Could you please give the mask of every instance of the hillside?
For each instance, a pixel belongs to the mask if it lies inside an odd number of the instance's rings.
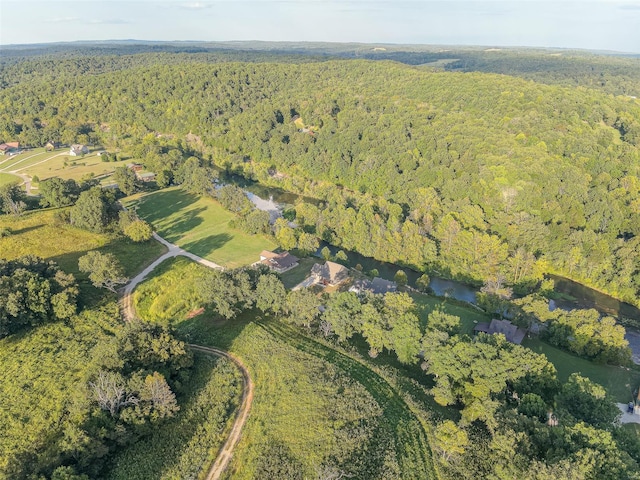
[[[329,201],[324,215],[310,215],[305,227],[334,244],[385,260],[478,283],[500,276],[524,292],[546,272],[557,272],[636,304],[640,282],[638,273],[640,212],[637,198],[640,190],[640,103],[627,96],[615,97],[595,90],[540,84],[503,75],[427,71],[422,68],[381,61],[330,61],[307,63],[202,63],[188,56],[136,55],[132,64],[119,71],[88,70],[86,76],[63,75],[58,79],[34,76],[0,92],[0,137],[38,146],[50,138],[127,149],[153,169],[173,171],[188,154],[196,154],[223,167],[271,184]],[[315,129],[299,129],[296,118]],[[46,70],[37,61],[32,68]]]

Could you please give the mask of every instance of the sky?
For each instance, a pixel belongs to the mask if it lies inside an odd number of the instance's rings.
[[[128,1],[108,0],[43,1],[39,0],[0,0],[0,45],[58,42],[63,41],[119,39],[228,41],[234,40],[353,42],[446,45],[519,46],[574,48],[640,53],[640,0],[584,0],[580,1],[498,0],[230,0],[199,0],[195,1],[149,0]]]

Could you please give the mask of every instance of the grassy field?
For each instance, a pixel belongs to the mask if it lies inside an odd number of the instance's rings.
[[[143,439],[132,446],[119,452],[112,461],[105,478],[109,480],[125,480],[199,478],[209,469],[227,435],[227,431],[241,395],[242,378],[236,366],[226,359],[220,359],[202,354],[196,354],[194,370],[186,392],[178,398],[181,408],[176,416],[159,427],[152,436]]]
[[[0,186],[8,184],[15,184],[20,183],[22,182],[21,178],[14,175],[4,173],[0,173]]]
[[[43,148],[38,148],[21,153],[8,159],[0,159],[0,171],[20,170],[40,162],[48,160],[50,158],[63,152],[63,150],[48,152]]]
[[[57,225],[54,219],[55,210],[30,212],[19,217],[5,215],[0,217],[0,228],[7,227],[11,229],[12,235],[0,239],[0,258],[11,259],[30,254],[56,261],[63,270],[74,274],[80,282],[81,291],[84,299],[97,298],[99,295],[87,280],[87,276],[78,271],[78,259],[88,251],[95,250],[113,253],[121,262],[127,275],[131,277],[164,252],[166,248],[154,240],[141,244],[136,244],[125,238],[104,234],[96,234],[66,225]]]
[[[233,268],[254,263],[259,260],[259,253],[265,249],[270,250],[277,247],[276,243],[270,238],[260,235],[249,235],[239,230],[230,227],[229,222],[235,217],[213,199],[189,194],[177,188],[170,188],[142,196],[131,197],[127,204],[135,206],[140,216],[151,223],[159,234],[168,241],[176,244],[188,251],[226,267]]]
[[[191,342],[219,347],[238,355],[248,367],[256,388],[254,404],[241,441],[234,453],[229,478],[240,479],[265,478],[280,479],[315,478],[317,469],[331,464],[354,478],[434,478],[428,442],[421,423],[390,384],[363,363],[306,336],[274,319],[262,320],[252,312],[245,312],[238,318],[222,324],[207,312],[190,319],[186,313],[198,306],[197,298],[185,299],[197,280],[198,271],[205,268],[183,259],[177,259],[166,263],[135,291],[139,317],[164,317],[159,311],[173,312],[162,319],[172,324]],[[158,299],[171,291],[171,300]]]
[[[52,177],[59,177],[65,179],[73,179],[77,181],[89,175],[97,176],[108,175],[112,173],[116,167],[124,166],[130,161],[111,162],[107,163],[101,161],[101,157],[94,154],[83,157],[72,157],[68,155],[57,156],[46,162],[22,169],[21,172],[30,176],[36,175],[42,180]],[[63,165],[67,162],[67,166]]]
[[[197,293],[197,285],[205,268],[183,257],[177,257],[165,261],[155,269],[152,276],[136,288],[133,295],[134,303],[136,310],[141,317],[147,320],[167,324],[179,323],[186,319],[190,313],[202,308],[203,304]]]
[[[109,175],[118,167],[126,165],[130,160],[125,160],[118,162],[102,162],[101,157],[94,153],[90,153],[82,157],[74,157],[68,154],[68,148],[60,149],[48,152],[41,148],[29,151],[8,159],[0,160],[0,173],[15,170],[30,176],[36,176],[41,180],[53,177],[59,177],[65,179],[73,179],[77,181],[89,175],[98,176]]]
[[[538,353],[543,353],[555,366],[558,372],[558,377],[562,382],[566,381],[571,373],[577,372],[606,388],[616,401],[624,403],[631,400],[632,392],[640,386],[640,371],[617,366],[600,365],[588,360],[577,357],[569,353],[554,347],[537,339],[525,339],[522,344]]]

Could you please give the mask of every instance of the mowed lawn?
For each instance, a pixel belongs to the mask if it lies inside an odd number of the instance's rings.
[[[251,264],[259,260],[260,251],[273,249],[278,246],[272,239],[263,235],[250,235],[232,227],[228,224],[235,218],[234,214],[226,210],[216,201],[208,197],[201,197],[187,193],[176,187],[141,196],[131,197],[127,204],[136,208],[139,215],[151,223],[158,234],[170,242],[178,245],[188,251],[228,268],[233,268]]]
[[[73,157],[68,155],[52,156],[50,160],[21,169],[21,172],[30,176],[37,176],[42,180],[53,177],[59,177],[65,179],[73,179],[77,181],[89,175],[99,176],[111,174],[118,167],[124,166],[131,161],[127,160],[118,162],[103,162],[101,157],[94,154],[89,154],[82,157]]]
[[[605,387],[614,399],[618,402],[626,403],[632,400],[633,391],[640,387],[640,373],[639,369],[597,364],[589,360],[578,357],[550,345],[537,339],[525,339],[522,344],[536,352],[545,354],[549,361],[554,364],[558,372],[558,377],[561,382],[565,382],[572,373],[578,373]]]
[[[27,151],[9,158],[4,158],[0,157],[0,171],[5,171],[18,170],[29,166],[47,159],[62,152],[62,149],[55,152],[48,152],[43,149],[45,148],[40,148]]]

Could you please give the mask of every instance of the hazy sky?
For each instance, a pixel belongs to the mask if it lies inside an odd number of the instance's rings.
[[[528,0],[493,1],[477,0],[252,0],[201,0],[197,1],[141,0],[128,2],[113,0],[38,1],[34,0],[0,0],[0,45],[85,40],[124,39],[165,40],[269,40],[441,44],[454,45],[527,46],[565,47],[624,51],[640,53],[640,0],[621,0],[546,1]]]

